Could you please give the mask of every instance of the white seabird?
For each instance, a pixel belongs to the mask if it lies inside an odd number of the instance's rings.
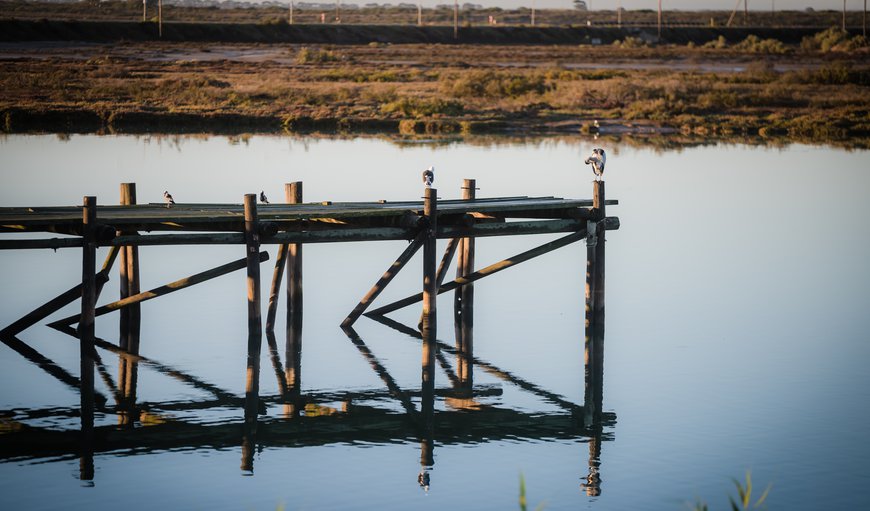
[[[602,181],[606,160],[606,155],[604,149],[600,148],[594,148],[592,153],[585,161],[586,164],[591,164],[594,173],[596,177],[596,181]]]
[[[168,208],[172,207],[175,203],[175,202],[172,196],[168,191],[164,191],[163,195],[166,206]]]
[[[427,188],[432,186],[434,179],[434,166],[431,166],[424,170],[422,174],[422,178],[423,182]]]

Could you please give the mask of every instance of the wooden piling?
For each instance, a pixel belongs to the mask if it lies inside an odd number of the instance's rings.
[[[82,271],[81,320],[79,324],[80,346],[80,395],[81,417],[81,459],[84,467],[92,457],[94,418],[94,352],[95,318],[94,313],[96,298],[95,294],[96,290],[95,272],[97,247],[94,230],[96,223],[97,199],[93,196],[85,196],[83,200],[82,221],[83,244],[82,259]],[[89,476],[83,470],[82,479],[89,479],[94,476],[91,470]]]
[[[302,268],[302,243],[293,243],[288,245],[287,263],[287,282],[288,314],[287,319],[288,325],[295,321],[301,324],[303,307]],[[302,182],[294,182],[285,184],[285,188],[286,202],[290,204],[301,204],[303,200],[303,186]]]
[[[457,354],[457,375],[463,388],[470,388],[473,382],[473,366],[470,361],[473,357],[473,308],[474,286],[472,282],[456,289],[454,297],[454,320]],[[456,275],[459,279],[474,273],[475,237],[465,237],[460,240],[459,244]],[[476,198],[476,179],[464,179],[462,189],[462,200],[472,200]]]
[[[245,194],[244,199],[244,212],[247,270],[248,333],[247,371],[246,384],[245,417],[246,424],[252,424],[256,422],[258,410],[259,392],[259,367],[262,333],[260,290],[259,251],[259,229],[257,211],[257,194]]]
[[[302,262],[303,252],[301,243],[292,243],[287,245],[287,260],[286,264],[287,282],[287,315],[285,353],[285,379],[287,383],[287,401],[285,405],[285,412],[288,417],[294,417],[299,414],[301,401],[301,370],[302,336],[303,297],[302,276]],[[303,200],[303,186],[302,182],[285,183],[285,201],[290,204],[301,204]]]
[[[421,331],[423,338],[422,361],[422,398],[421,402],[422,422],[422,439],[432,438],[433,419],[434,415],[434,383],[437,324],[437,315],[436,302],[438,291],[436,263],[437,201],[437,190],[433,188],[426,188],[424,199],[424,215],[427,222],[426,230],[427,234],[423,246],[423,314],[421,324]]]
[[[121,300],[140,293],[139,265],[138,256],[138,247],[133,244],[120,247],[119,278]],[[141,315],[139,303],[121,310],[119,321],[120,336],[119,347],[137,355],[139,349],[139,339]],[[137,204],[135,183],[120,183],[120,205],[129,205]],[[118,235],[136,234],[120,231]]]
[[[584,419],[588,427],[593,425],[600,416],[603,394],[604,304],[605,237],[605,187],[603,181],[595,181],[593,189],[593,201],[592,218],[588,222],[586,283],[585,288],[586,307],[585,316],[585,392]]]

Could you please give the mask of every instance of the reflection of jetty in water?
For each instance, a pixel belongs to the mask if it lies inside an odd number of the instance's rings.
[[[2,342],[67,386],[81,392],[80,408],[14,410],[3,413],[0,459],[17,460],[72,456],[80,459],[81,479],[94,478],[94,454],[132,455],[160,450],[242,447],[241,469],[252,472],[255,449],[265,447],[290,447],[356,442],[385,443],[419,441],[421,446],[419,484],[428,488],[435,446],[512,439],[578,439],[589,444],[589,461],[581,486],[588,495],[600,494],[600,443],[613,437],[603,429],[616,423],[614,414],[602,412],[604,313],[604,230],[618,227],[618,219],[605,217],[604,182],[596,183],[591,209],[567,201],[535,210],[535,202],[511,200],[511,207],[500,210],[491,206],[498,199],[474,200],[475,181],[466,179],[463,189],[464,213],[438,213],[435,189],[428,189],[421,216],[409,222],[403,212],[402,225],[414,225],[409,246],[342,323],[343,332],[383,382],[387,390],[302,393],[302,243],[279,243],[265,326],[269,353],[280,392],[266,397],[259,392],[259,367],[261,336],[259,266],[269,255],[259,251],[260,239],[275,237],[275,229],[257,224],[256,204],[246,196],[244,240],[248,257],[144,293],[139,290],[137,245],[114,244],[100,272],[87,271],[94,266],[94,247],[115,237],[89,218],[87,200],[77,246],[83,246],[83,282],[0,331]],[[473,282],[582,238],[587,240],[585,398],[581,406],[473,355]],[[139,355],[140,303],[245,267],[248,272],[249,333],[246,393],[243,398],[175,368]],[[403,389],[352,326],[420,247],[424,251],[424,292],[365,314],[370,317],[422,344],[421,388]],[[55,321],[49,325],[80,341],[81,376],[77,378],[18,338],[20,333],[81,296],[82,314]],[[474,270],[475,237],[534,232],[572,232],[567,236],[479,270]],[[208,393],[208,398],[193,401],[143,402],[136,400],[139,364]],[[501,395],[501,386],[474,384],[475,367],[554,406],[558,412],[529,413],[487,403],[488,398]],[[454,289],[454,345],[437,340],[435,296]],[[120,309],[120,337],[118,346],[93,336],[94,317]],[[274,331],[279,289],[287,268],[287,325],[283,362]],[[95,303],[112,267],[120,254],[121,300],[98,308]],[[387,317],[385,313],[422,300],[423,311],[417,330]],[[117,383],[106,366],[99,350],[118,355]],[[435,239],[453,234],[436,270]],[[301,205],[301,182],[287,186],[287,203]],[[56,425],[79,417],[78,429],[33,426],[49,418]],[[94,390],[94,367],[112,396],[105,397]],[[122,204],[135,204],[135,188],[122,184]],[[448,266],[457,252],[457,279],[444,285]],[[210,411],[210,420],[179,419],[183,412]],[[95,416],[117,415],[117,425],[95,425]],[[447,376],[449,386],[435,386],[436,364]],[[504,222],[509,217],[556,218],[537,222]],[[133,244],[138,234],[118,228],[119,237]],[[381,240],[368,220],[361,228]],[[283,412],[266,416],[268,406],[280,406]],[[41,248],[54,242],[32,245],[1,248]],[[227,420],[215,422],[213,415],[226,414]],[[243,410],[244,422],[237,423],[238,409]],[[436,400],[445,405],[436,411]]]

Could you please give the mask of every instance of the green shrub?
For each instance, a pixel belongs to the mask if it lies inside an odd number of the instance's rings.
[[[296,61],[299,64],[305,64],[320,63],[333,62],[341,60],[341,57],[333,51],[316,48],[303,47],[297,52]]]
[[[806,51],[813,51],[830,52],[838,47],[849,39],[848,33],[837,27],[831,27],[812,36],[808,36],[803,39],[801,44],[801,48]]]
[[[439,98],[428,99],[404,96],[391,102],[381,105],[381,111],[386,114],[400,114],[404,117],[415,118],[419,118],[437,116],[455,116],[463,113],[463,105],[456,101],[446,100]]]
[[[640,38],[631,36],[627,36],[624,40],[620,41],[614,41],[613,46],[629,49],[634,48],[640,48],[647,47],[648,43],[644,40]]]
[[[789,51],[785,44],[776,39],[766,39],[762,40],[758,36],[751,34],[743,41],[735,45],[734,48],[738,50],[753,53],[778,54],[784,54]]]
[[[459,77],[441,77],[441,90],[454,97],[488,97],[492,98],[517,97],[527,94],[542,94],[556,87],[548,83],[544,74],[540,73],[527,73],[521,74],[491,71],[470,71]]]
[[[727,41],[724,36],[720,35],[716,40],[709,41],[702,46],[703,48],[712,49],[722,49],[727,48]]]

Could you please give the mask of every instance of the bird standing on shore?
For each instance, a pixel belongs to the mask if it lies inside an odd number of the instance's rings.
[[[431,166],[424,170],[422,174],[422,178],[423,182],[427,188],[431,187],[434,181],[434,166]]]
[[[604,168],[605,170],[606,156],[605,151],[601,148],[594,148],[592,154],[585,160],[585,164],[591,164],[594,173],[596,177],[596,181],[601,181],[603,178]]]
[[[260,201],[265,204],[270,204],[270,203],[263,191],[261,189],[260,196]]]
[[[163,195],[166,206],[168,208],[172,207],[175,203],[175,202],[172,196],[168,191],[164,191]]]

